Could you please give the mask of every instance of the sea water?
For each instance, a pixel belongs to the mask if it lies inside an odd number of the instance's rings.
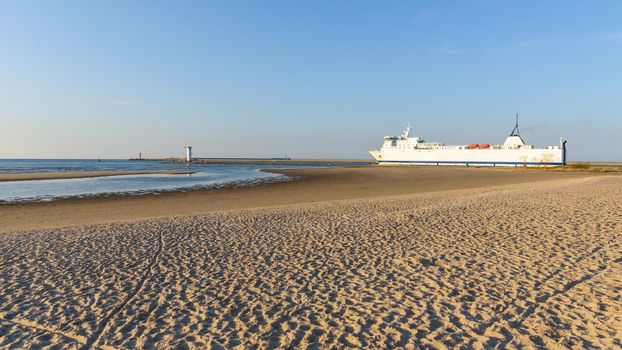
[[[0,174],[13,173],[95,172],[104,171],[156,171],[185,170],[195,172],[191,174],[161,174],[125,175],[88,178],[0,182],[0,202],[9,203],[28,201],[47,201],[59,198],[120,194],[140,194],[189,189],[241,185],[250,185],[266,182],[287,180],[286,176],[261,171],[260,166],[246,165],[187,164],[166,163],[154,161],[96,160],[0,160]]]

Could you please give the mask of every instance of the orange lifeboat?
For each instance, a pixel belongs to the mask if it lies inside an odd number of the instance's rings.
[[[486,149],[490,148],[490,145],[488,144],[479,144],[479,148]]]
[[[480,147],[479,146],[478,144],[469,144],[467,147],[467,148],[471,149],[475,149]]]

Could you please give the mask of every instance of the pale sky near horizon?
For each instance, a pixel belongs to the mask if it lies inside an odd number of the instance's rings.
[[[182,156],[184,145],[192,144],[198,157],[265,157],[370,158],[366,151],[380,146],[384,135],[400,133],[407,122],[413,122],[416,136],[449,144],[478,143],[502,143],[513,126],[515,112],[521,115],[521,132],[527,142],[539,146],[558,144],[560,135],[568,139],[569,160],[622,161],[622,1],[473,1],[1,1],[0,11],[0,158],[130,158],[142,151],[144,157]]]

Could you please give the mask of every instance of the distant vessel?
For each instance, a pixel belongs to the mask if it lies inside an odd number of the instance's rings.
[[[561,137],[559,146],[547,146],[543,148],[538,148],[525,143],[519,133],[518,122],[517,114],[515,127],[502,145],[480,144],[452,145],[436,142],[427,142],[419,137],[411,136],[412,127],[408,125],[401,136],[385,136],[382,149],[369,152],[376,160],[380,164],[438,165],[511,166],[559,166],[566,165],[566,142]]]

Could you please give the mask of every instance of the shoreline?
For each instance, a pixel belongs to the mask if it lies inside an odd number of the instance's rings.
[[[266,169],[261,170],[293,177],[292,180],[246,186],[194,189],[138,195],[114,194],[106,196],[75,198],[65,198],[44,202],[21,202],[0,205],[0,233],[40,228],[48,228],[138,220],[152,218],[194,215],[226,210],[247,209],[339,200],[369,198],[466,189],[595,176],[602,176],[596,173],[521,172],[508,169],[456,168],[369,167],[337,167],[333,168]]]
[[[184,187],[137,190],[109,192],[78,195],[71,195],[63,196],[27,198],[14,200],[0,200],[0,207],[5,206],[24,204],[47,203],[52,203],[60,201],[69,201],[87,199],[95,200],[109,198],[115,198],[119,199],[143,196],[155,196],[167,194],[216,190],[220,189],[247,188],[275,183],[295,180],[295,177],[285,176],[273,176],[275,177],[257,178],[242,180],[234,180],[221,183],[198,185],[193,185]],[[189,172],[190,175],[195,172]]]
[[[109,171],[87,172],[60,172],[56,173],[52,172],[46,173],[14,173],[0,174],[0,182],[15,181],[27,181],[50,180],[68,179],[89,178],[114,176],[135,175],[151,175],[155,174],[178,175],[186,175],[195,173],[194,171],[180,170],[167,170],[163,171]]]

